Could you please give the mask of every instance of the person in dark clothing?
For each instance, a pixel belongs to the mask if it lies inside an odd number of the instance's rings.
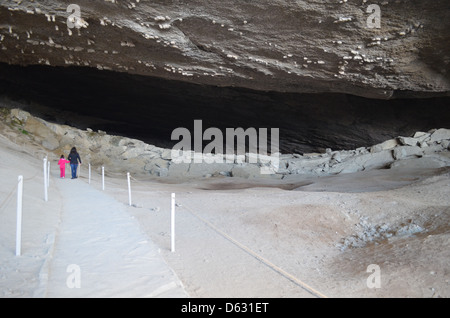
[[[81,162],[80,155],[79,155],[75,147],[73,147],[70,152],[68,159],[70,162],[71,169],[72,175],[72,179],[78,178],[77,177],[77,172],[78,162],[79,162],[81,166]]]

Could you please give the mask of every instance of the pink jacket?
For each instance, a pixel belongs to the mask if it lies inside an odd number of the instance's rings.
[[[67,163],[69,163],[71,162],[63,158],[61,158],[58,163],[59,166],[61,167],[65,167],[66,162]]]

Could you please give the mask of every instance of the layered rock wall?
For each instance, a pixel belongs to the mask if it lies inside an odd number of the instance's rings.
[[[30,1],[4,0],[0,3],[0,62],[21,65],[80,66],[218,86],[241,87],[282,92],[338,92],[383,99],[399,96],[428,96],[447,95],[450,91],[449,73],[450,51],[450,3],[446,0],[394,0],[390,1],[338,0],[317,1],[313,0],[285,1],[276,0],[246,1],[227,0],[221,1],[112,0],[98,1]]]

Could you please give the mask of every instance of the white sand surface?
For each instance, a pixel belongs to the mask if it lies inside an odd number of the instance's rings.
[[[383,170],[309,180],[290,180],[289,184],[277,184],[227,178],[212,178],[181,183],[158,181],[132,176],[132,206],[128,205],[126,174],[106,174],[106,189],[102,192],[100,176],[93,170],[91,185],[87,179],[87,170],[84,165],[79,179],[58,179],[59,172],[56,163],[52,163],[48,203],[43,200],[42,158],[46,154],[34,145],[18,146],[2,137],[0,141],[0,258],[0,297],[252,297],[450,297],[450,257],[450,182],[448,169],[427,170],[413,167],[401,170]],[[22,256],[15,256],[15,188],[18,174],[25,176]],[[176,249],[173,253],[170,247],[170,193],[176,193]],[[77,264],[81,273],[81,288],[69,288],[67,266]],[[366,270],[371,263],[379,267],[380,288],[369,288],[367,283],[372,273]]]

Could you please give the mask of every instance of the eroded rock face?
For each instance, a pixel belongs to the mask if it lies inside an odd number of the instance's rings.
[[[0,2],[0,62],[23,65],[82,66],[211,85],[241,87],[282,92],[339,92],[374,98],[448,95],[450,88],[449,74],[450,12],[448,0],[342,1],[277,1],[199,1],[134,0],[76,1],[80,9],[80,20],[69,20],[76,23],[73,28],[68,28],[68,17],[76,12],[67,9],[71,1],[21,1],[5,0]],[[367,10],[372,3],[380,9],[380,28],[374,27],[371,15],[377,11]]]
[[[191,152],[187,154],[190,159],[184,162],[172,157],[172,149],[166,149],[147,144],[139,140],[119,136],[109,135],[102,131],[96,132],[90,129],[81,130],[64,125],[54,124],[33,116],[29,113],[18,109],[8,109],[0,108],[0,132],[12,140],[37,144],[42,146],[45,154],[50,155],[50,159],[56,161],[61,154],[67,154],[73,146],[77,147],[85,163],[91,163],[97,171],[104,165],[108,172],[117,173],[131,172],[135,175],[181,179],[212,177],[234,177],[247,179],[262,178],[270,180],[294,180],[300,177],[317,177],[399,167],[416,167],[436,169],[450,166],[450,129],[434,129],[428,132],[418,132],[410,137],[401,136],[371,147],[363,147],[352,150],[333,151],[327,148],[324,153],[294,154],[278,154],[275,161],[265,160],[269,157],[253,153],[237,156],[226,154],[211,155]],[[206,159],[207,155],[217,158],[213,162]],[[197,163],[195,157],[202,158]]]

